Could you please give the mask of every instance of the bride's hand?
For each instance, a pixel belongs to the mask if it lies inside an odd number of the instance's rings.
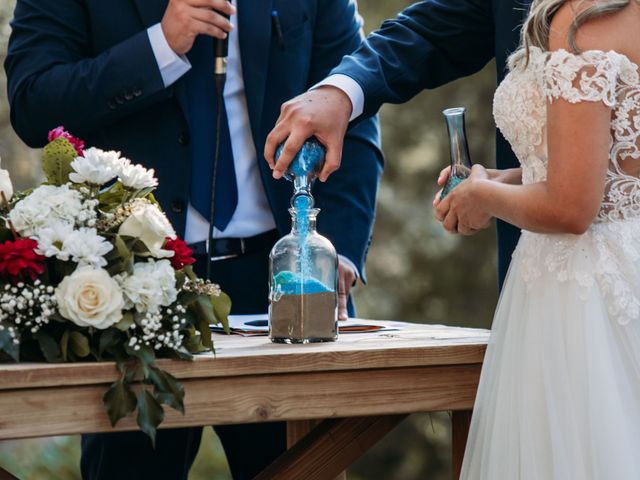
[[[443,223],[443,227],[450,232],[465,235],[471,235],[490,226],[492,216],[483,209],[475,197],[474,192],[478,182],[491,179],[490,172],[480,165],[474,165],[470,176],[451,191],[445,199],[440,201],[441,190],[436,196],[434,203],[436,210],[436,218]],[[443,185],[448,177],[450,170],[448,167],[442,171],[438,180],[438,185]]]

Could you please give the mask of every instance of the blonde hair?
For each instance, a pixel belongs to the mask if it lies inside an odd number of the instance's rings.
[[[533,45],[544,50],[549,50],[550,23],[553,17],[557,12],[568,0],[533,0],[528,17],[522,28],[520,48],[509,58],[509,65],[511,69],[525,59],[525,67],[528,63],[530,50]],[[570,26],[567,39],[569,47],[573,53],[581,52],[576,43],[576,35],[579,27],[588,21],[603,15],[617,12],[628,6],[631,0],[597,0],[591,5],[585,8],[579,8],[589,0],[580,0],[576,14]]]

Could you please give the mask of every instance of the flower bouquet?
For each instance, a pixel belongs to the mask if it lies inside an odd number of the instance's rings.
[[[7,170],[0,170],[0,356],[4,360],[61,362],[114,360],[120,376],[105,393],[103,400],[112,425],[137,409],[137,424],[154,441],[157,428],[164,418],[163,404],[184,413],[184,388],[176,378],[156,365],[155,358],[191,359],[193,354],[213,349],[209,324],[222,323],[226,329],[231,300],[216,285],[200,279],[193,273],[191,251],[177,235],[151,193],[158,185],[153,172],[122,157],[119,153],[84,147],[83,143],[59,127],[49,133],[49,144],[44,148],[42,162],[47,181],[33,190],[14,194]]]

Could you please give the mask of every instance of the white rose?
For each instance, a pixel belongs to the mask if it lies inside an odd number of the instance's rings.
[[[158,182],[154,175],[156,174],[153,169],[147,169],[140,165],[133,164],[129,161],[123,161],[120,168],[119,177],[122,184],[126,187],[135,190],[140,190],[146,188],[157,187]]]
[[[118,322],[122,317],[122,310],[125,304],[122,292],[118,284],[109,274],[106,270],[89,266],[77,268],[71,275],[64,278],[55,291],[55,296],[57,301],[60,314],[80,327],[93,327],[99,329],[106,329]]]
[[[118,231],[119,235],[135,237],[140,239],[148,249],[151,256],[158,258],[164,258],[173,256],[174,252],[162,249],[166,238],[175,238],[176,234],[170,223],[162,211],[155,204],[145,203],[141,202],[134,206],[132,213],[121,225]]]
[[[117,276],[124,294],[126,308],[135,307],[139,313],[157,312],[161,306],[168,306],[175,302],[177,298],[175,271],[168,260],[155,261],[151,259],[147,262],[134,263],[133,275],[123,274]]]
[[[8,171],[4,169],[0,169],[0,189],[4,194],[6,200],[9,201],[13,195],[13,186],[11,181],[10,176]]]
[[[117,177],[121,164],[119,152],[111,151],[107,152],[97,148],[92,147],[85,150],[82,157],[77,157],[72,161],[71,167],[75,172],[69,173],[69,179],[75,183],[86,183],[94,185],[102,185]]]

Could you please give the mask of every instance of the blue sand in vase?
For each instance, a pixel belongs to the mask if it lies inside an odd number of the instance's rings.
[[[313,294],[327,292],[334,292],[334,290],[325,285],[321,282],[313,278],[303,278],[300,274],[289,271],[283,271],[275,275],[273,280],[276,291],[277,291],[284,295],[292,295]]]
[[[441,195],[441,200],[442,200],[456,187],[466,179],[456,176],[451,176],[448,180],[444,187],[443,187]]]

